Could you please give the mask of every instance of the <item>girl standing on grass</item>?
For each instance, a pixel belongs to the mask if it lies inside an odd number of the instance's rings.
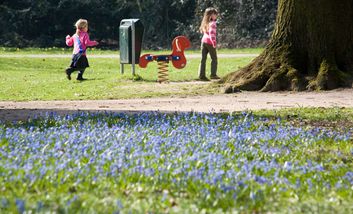
[[[69,68],[66,69],[66,75],[69,80],[71,80],[71,73],[77,70],[78,72],[77,80],[81,81],[86,80],[83,78],[83,74],[85,70],[89,65],[86,55],[86,48],[89,46],[94,46],[98,45],[98,41],[91,41],[87,32],[88,30],[88,21],[84,19],[80,19],[75,23],[76,31],[76,32],[72,37],[69,35],[66,36],[66,44],[69,46],[74,46],[72,60]]]
[[[208,81],[205,70],[206,66],[207,54],[210,53],[211,61],[211,73],[210,78],[213,79],[220,79],[217,75],[217,64],[218,64],[216,48],[216,27],[217,29],[216,20],[218,15],[218,11],[214,8],[210,7],[212,8],[207,8],[204,13],[204,14],[200,28],[200,32],[204,34],[203,35],[201,42],[201,49],[202,55],[201,62],[199,68],[199,79],[204,81]]]

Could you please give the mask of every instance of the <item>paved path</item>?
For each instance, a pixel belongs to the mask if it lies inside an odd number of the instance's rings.
[[[23,120],[36,115],[54,111],[60,114],[67,114],[74,113],[78,111],[104,111],[127,112],[153,111],[170,112],[174,112],[178,111],[187,112],[191,111],[198,112],[229,112],[250,110],[271,109],[291,108],[296,107],[353,107],[353,89],[346,89],[342,90],[338,90],[318,92],[274,92],[270,93],[248,92],[244,92],[233,94],[222,94],[202,96],[194,96],[181,98],[177,97],[116,100],[94,100],[72,101],[52,101],[4,102],[0,101],[0,120],[12,121],[13,120]]]

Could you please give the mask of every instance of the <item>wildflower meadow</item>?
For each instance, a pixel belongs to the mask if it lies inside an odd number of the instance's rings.
[[[20,123],[0,123],[0,213],[7,213],[193,213],[256,212],[342,212],[353,211],[353,150],[350,132],[337,132],[319,128],[294,126],[283,120],[255,116],[250,113],[232,114],[180,113],[167,114],[156,112],[130,114],[108,113],[80,113],[64,116],[50,114]]]

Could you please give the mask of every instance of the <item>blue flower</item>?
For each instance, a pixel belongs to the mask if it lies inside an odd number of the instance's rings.
[[[25,212],[25,201],[21,199],[16,199],[16,201],[15,201],[18,212],[19,213],[21,214]]]
[[[47,114],[43,120],[35,121],[25,124],[0,125],[0,137],[5,143],[0,145],[0,164],[2,168],[0,175],[8,183],[22,182],[29,185],[38,182],[44,182],[53,188],[63,184],[78,185],[86,182],[98,184],[101,180],[118,179],[128,183],[130,179],[137,182],[153,181],[153,188],[159,188],[167,184],[177,188],[186,188],[192,183],[197,183],[197,187],[206,190],[199,194],[203,197],[210,196],[217,200],[223,197],[219,192],[225,192],[236,199],[243,197],[243,193],[254,200],[261,199],[261,188],[275,189],[285,191],[306,188],[315,191],[312,187],[323,186],[329,191],[333,188],[342,188],[353,182],[352,173],[346,164],[340,163],[326,167],[327,162],[319,162],[309,155],[302,159],[303,152],[326,141],[345,141],[348,133],[337,133],[323,129],[294,127],[280,120],[270,121],[265,118],[256,118],[251,114],[245,112],[239,115],[223,115],[200,113],[185,113],[165,114],[154,112],[133,114],[111,113],[79,113],[63,117],[53,114]],[[19,200],[17,207],[25,206],[25,201]],[[78,197],[67,201],[68,207]],[[334,180],[324,180],[329,176],[336,176]],[[339,153],[343,156],[352,151]]]

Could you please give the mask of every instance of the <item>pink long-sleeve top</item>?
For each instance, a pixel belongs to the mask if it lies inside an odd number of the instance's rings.
[[[76,34],[75,33],[72,37],[68,35],[66,38],[66,43],[69,47],[70,46],[74,45],[73,54],[76,54],[79,53],[80,51],[84,54],[82,55],[86,55],[86,48],[90,46],[94,46],[98,44],[96,41],[91,41],[87,32],[82,32],[81,30],[78,35]]]
[[[216,47],[216,43],[217,45],[216,38],[216,32],[217,26],[216,21],[212,21],[209,23],[209,27],[208,31],[203,33],[203,36],[201,41],[202,43],[206,43],[212,45],[215,49]]]

